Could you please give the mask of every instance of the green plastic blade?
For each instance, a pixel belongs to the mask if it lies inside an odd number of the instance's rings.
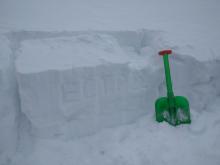
[[[187,99],[185,97],[181,96],[175,96],[173,99],[174,103],[174,107],[170,107],[169,100],[167,97],[162,97],[156,100],[155,104],[156,116],[156,120],[159,122],[166,121],[172,125],[177,126],[175,125],[191,123],[190,114],[189,103]]]

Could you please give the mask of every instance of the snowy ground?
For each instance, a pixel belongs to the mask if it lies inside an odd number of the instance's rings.
[[[173,0],[166,1],[141,0],[135,1],[129,0],[95,1],[91,2],[86,0],[80,1],[31,1],[22,0],[16,3],[10,0],[0,2],[0,130],[0,165],[76,165],[104,164],[108,165],[177,164],[188,164],[192,165],[203,164],[220,165],[220,108],[220,57],[219,53],[220,37],[220,22],[219,18],[220,4],[217,0],[206,1],[202,0],[183,1]],[[166,94],[162,58],[157,55],[158,51],[165,48],[172,48],[174,52],[170,59],[175,94],[186,96],[190,101],[192,124],[173,127],[164,122],[159,124],[155,121],[154,110],[154,102],[157,98]]]

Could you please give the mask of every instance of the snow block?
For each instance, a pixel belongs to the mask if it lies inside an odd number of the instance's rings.
[[[60,136],[71,137],[77,137],[90,134],[107,127],[112,127],[133,121],[149,112],[154,113],[152,103],[156,97],[158,84],[153,80],[159,77],[154,75],[148,65],[137,69],[132,63],[137,64],[139,60],[143,65],[143,61],[147,59],[146,56],[141,56],[131,47],[118,43],[124,41],[117,39],[112,35],[108,34],[88,34],[86,35],[78,35],[70,37],[62,37],[46,39],[28,40],[22,42],[21,50],[16,61],[17,74],[21,104],[21,109],[29,119],[31,121],[33,134],[42,137]],[[128,57],[132,54],[133,58]]]

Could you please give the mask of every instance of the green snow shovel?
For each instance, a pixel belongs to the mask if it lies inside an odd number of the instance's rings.
[[[159,55],[163,56],[165,72],[167,89],[167,97],[161,97],[157,99],[155,103],[156,119],[159,122],[165,121],[174,126],[176,126],[182,124],[187,124],[191,123],[190,114],[189,102],[188,101],[185,97],[181,96],[174,96],[173,90],[172,87],[172,82],[170,73],[170,69],[169,64],[168,55],[172,53],[172,50],[164,50],[159,52]]]

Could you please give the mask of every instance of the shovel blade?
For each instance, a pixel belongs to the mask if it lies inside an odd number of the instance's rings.
[[[189,102],[188,101],[185,97],[181,96],[176,96],[172,99],[174,99],[175,106],[171,108],[169,104],[168,99],[167,97],[162,97],[156,100],[155,105],[156,116],[156,120],[159,122],[161,122],[165,121],[174,126],[182,124],[187,124],[191,123],[190,114]]]

